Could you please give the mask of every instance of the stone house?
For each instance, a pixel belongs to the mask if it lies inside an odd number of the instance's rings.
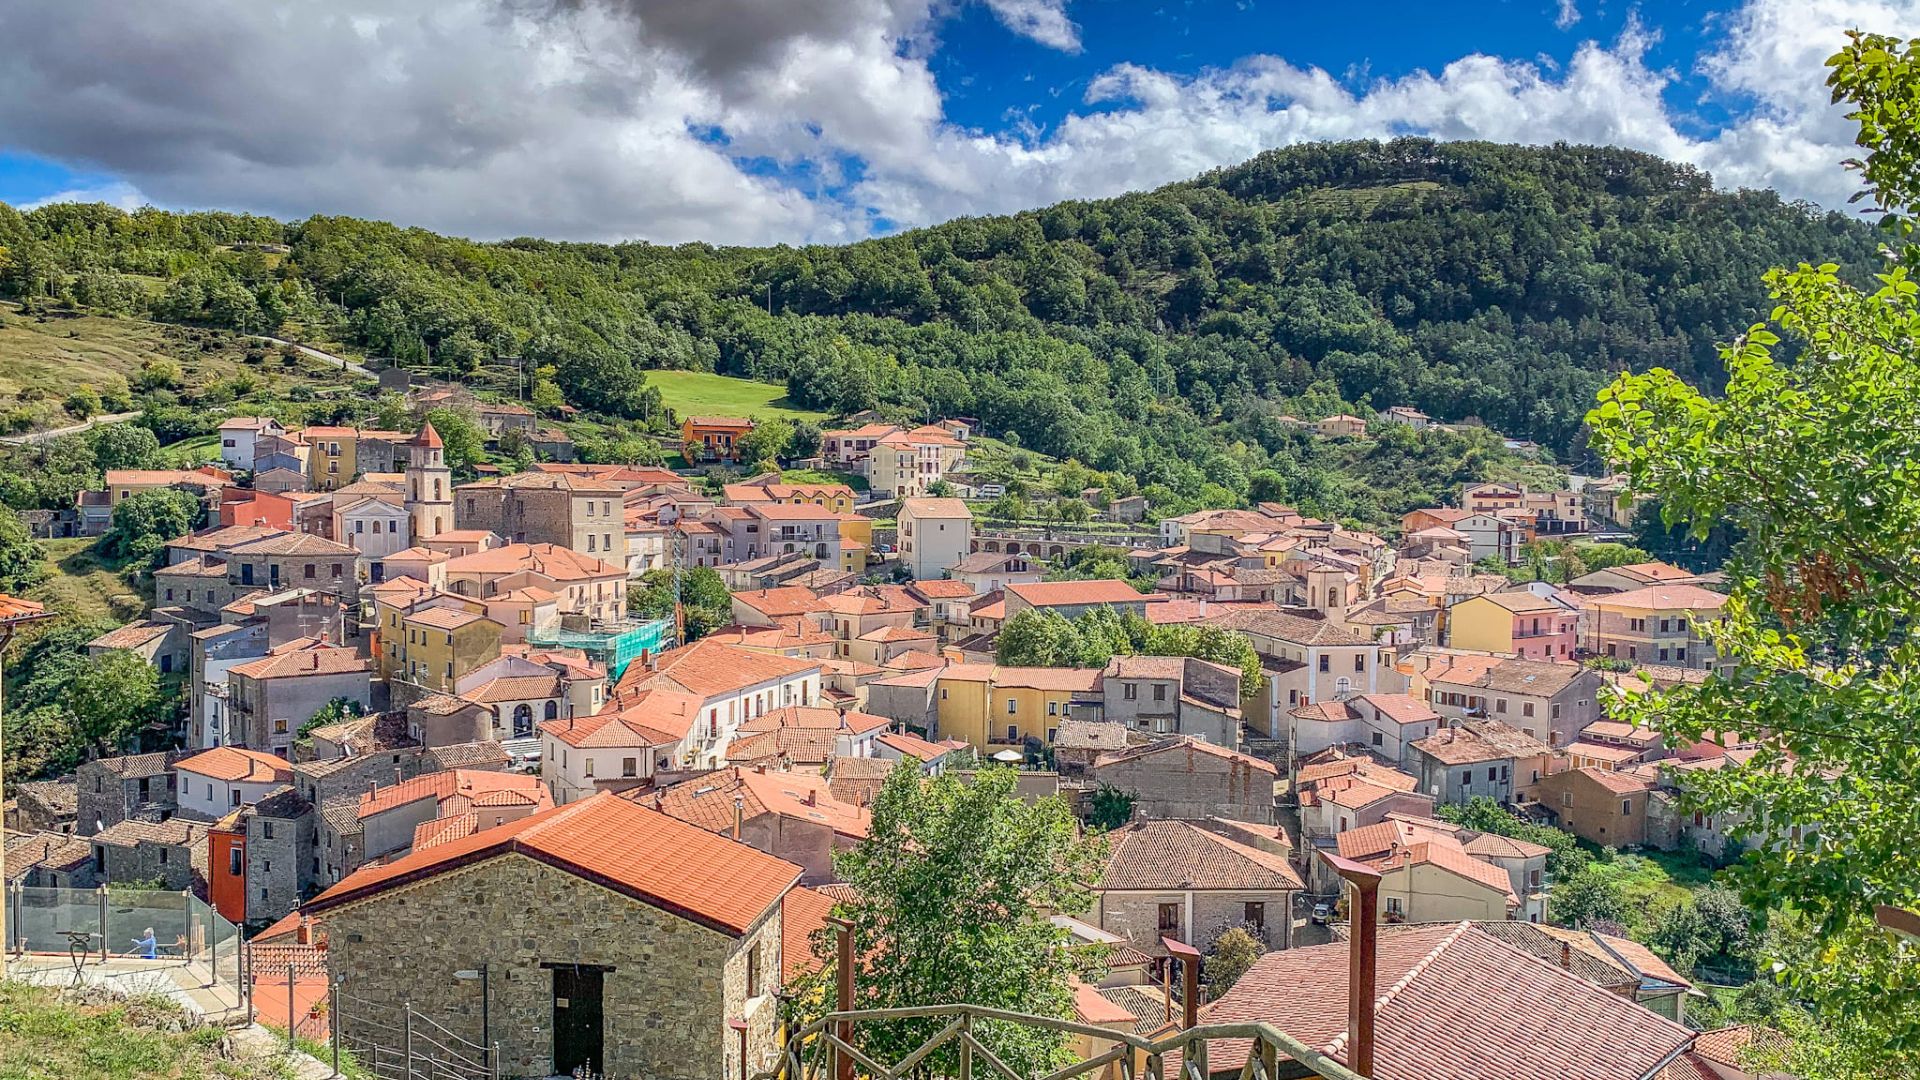
[[[1089,774],[1092,764],[1101,754],[1122,751],[1129,744],[1129,734],[1126,726],[1108,721],[1078,720],[1071,719],[1061,722],[1056,730],[1053,746],[1055,766],[1063,777],[1079,778]]]
[[[316,818],[314,807],[288,786],[274,790],[243,809],[238,819],[245,831],[246,887],[245,920],[250,923],[276,920],[290,913],[317,884],[320,866],[315,854]]]
[[[329,972],[373,1008],[344,1016],[344,1035],[356,1044],[391,1041],[387,1029],[355,1029],[360,1017],[389,1014],[408,1003],[461,1039],[498,1042],[503,1076],[569,1074],[585,1064],[610,1076],[643,1076],[659,1080],[709,1080],[767,1068],[776,1046],[776,992],[782,987],[782,901],[801,876],[802,868],[613,795],[603,794],[414,852],[394,862],[366,868],[313,899],[304,910],[327,920]],[[453,975],[483,965],[491,977],[485,1032],[478,987]],[[476,932],[476,928],[507,926],[513,933]]]
[[[455,524],[459,530],[489,530],[515,545],[554,545],[625,565],[625,511],[621,487],[584,475],[531,471],[460,485],[454,489]]]
[[[1205,951],[1224,929],[1244,926],[1272,950],[1289,947],[1293,894],[1304,886],[1284,855],[1229,838],[1186,820],[1138,820],[1110,833],[1111,854],[1090,917],[1101,929],[1124,936],[1132,947],[1151,956],[1166,956],[1162,938],[1179,940]]]
[[[1415,676],[1415,684],[1437,713],[1454,719],[1489,718],[1517,727],[1529,737],[1559,748],[1576,740],[1583,729],[1601,717],[1600,693],[1605,681],[1601,674],[1575,664],[1464,654],[1439,654],[1425,657],[1425,669]]]
[[[1302,765],[1297,772],[1301,837],[1306,841],[1321,840],[1355,829],[1372,825],[1397,815],[1431,816],[1435,803],[1433,797],[1416,790],[1415,778],[1363,754],[1354,756],[1329,758]]]
[[[1404,694],[1365,694],[1303,706],[1291,711],[1287,740],[1295,756],[1313,755],[1332,747],[1359,744],[1397,766],[1406,765],[1411,743],[1431,735],[1445,722],[1427,703]]]
[[[26,833],[43,831],[69,835],[74,834],[78,812],[78,792],[75,776],[69,775],[58,779],[20,782],[9,785],[4,827],[10,831]]]
[[[94,871],[99,883],[157,883],[158,888],[171,891],[191,889],[196,881],[196,862],[204,864],[208,824],[187,821],[177,817],[161,821],[125,820],[91,836],[94,854]]]
[[[1103,671],[1101,685],[1104,719],[1141,732],[1194,736],[1224,747],[1237,748],[1241,743],[1240,669],[1191,657],[1115,656]]]
[[[178,808],[172,765],[183,755],[159,752],[99,759],[82,763],[75,769],[75,831],[82,836],[90,836],[126,820],[161,821],[173,816]]]
[[[832,853],[850,848],[868,835],[871,814],[863,808],[838,802],[823,775],[798,772],[779,772],[760,767],[733,768],[707,773],[652,793],[636,792],[627,796],[651,808],[707,830],[725,835],[804,868],[803,884],[817,885],[834,881]]]
[[[1464,720],[1410,744],[1408,769],[1418,778],[1420,789],[1444,804],[1461,805],[1477,797],[1488,797],[1503,805],[1513,805],[1517,796],[1547,773],[1553,752],[1544,744],[1508,724],[1495,720]]]
[[[1259,823],[1272,822],[1274,811],[1274,786],[1279,770],[1268,762],[1190,737],[1180,736],[1101,755],[1094,761],[1089,774],[1096,783],[1106,783],[1133,794],[1136,817],[1153,819],[1201,819],[1216,817]]]

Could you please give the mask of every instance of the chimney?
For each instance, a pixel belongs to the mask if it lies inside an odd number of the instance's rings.
[[[378,789],[378,784],[377,780],[369,779],[368,784],[368,794],[376,794]]]
[[[1376,978],[1380,874],[1365,864],[1323,850],[1320,855],[1351,887],[1349,907],[1350,947],[1348,1044],[1347,1066],[1360,1076],[1372,1076],[1374,1071]]]
[[[817,805],[817,790],[813,789],[809,789],[806,794],[804,799],[805,805],[811,807]]]
[[[741,841],[742,835],[744,808],[744,795],[736,794],[734,798],[734,820],[732,838],[736,841]]]
[[[300,945],[312,945],[312,930],[310,920],[303,916],[298,924],[296,931],[296,942]]]
[[[403,781],[402,769],[399,766],[395,766],[393,772],[396,785]]]
[[[1199,1001],[1198,977],[1200,968],[1200,954],[1191,946],[1174,938],[1162,936],[1162,944],[1169,952],[1168,965],[1176,959],[1180,962],[1182,971],[1182,1030],[1187,1030],[1197,1026]],[[1171,976],[1169,971],[1168,982],[1170,987]]]
[[[1560,944],[1560,958],[1559,963],[1562,968],[1570,970],[1571,962],[1571,946],[1569,942],[1563,941]]]

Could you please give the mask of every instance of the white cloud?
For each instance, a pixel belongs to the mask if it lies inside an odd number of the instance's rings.
[[[988,7],[1007,29],[1053,48],[1069,52],[1080,52],[1079,28],[1065,15],[1065,0],[986,0]]]
[[[1415,134],[1537,144],[1563,140],[1628,146],[1707,167],[1724,186],[1774,186],[1789,196],[1840,206],[1855,184],[1835,163],[1850,152],[1850,127],[1827,101],[1822,63],[1855,24],[1900,35],[1920,34],[1920,0],[1754,0],[1708,24],[1713,47],[1698,62],[1713,106],[1742,118],[1706,135],[1672,102],[1676,74],[1647,64],[1648,35],[1634,25],[1613,43],[1584,42],[1565,65],[1471,54],[1436,70],[1359,83],[1263,54],[1187,76],[1119,63],[1088,83],[1081,109],[1044,129],[1012,122],[986,133],[951,124],[929,65],[940,21],[957,0],[458,0],[338,0],[322,7],[293,0],[190,0],[130,7],[107,0],[0,5],[0,38],[38,42],[0,66],[0,144],[125,180],[106,195],[167,205],[373,216],[469,235],[750,242],[847,239],[867,234],[875,217],[909,225],[1156,186],[1293,142]],[[1006,27],[1056,49],[1081,46],[1063,0],[984,0]],[[841,177],[852,162],[860,179],[846,190]]]
[[[56,203],[105,203],[130,212],[151,204],[151,200],[134,187],[123,181],[110,181],[105,183],[65,189],[21,205],[20,209],[29,210]]]
[[[1570,29],[1580,21],[1582,17],[1575,0],[1560,0],[1555,22],[1557,28],[1564,31]]]

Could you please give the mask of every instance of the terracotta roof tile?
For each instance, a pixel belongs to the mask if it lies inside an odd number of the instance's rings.
[[[1157,598],[1141,593],[1126,582],[1112,579],[1095,580],[1009,583],[1005,587],[1005,591],[1033,607],[1099,605],[1132,605]]]
[[[230,668],[228,672],[252,679],[266,679],[337,675],[370,672],[369,660],[359,656],[354,649],[331,647],[315,647],[282,652]]]
[[[823,962],[815,955],[813,940],[816,933],[824,930],[836,900],[821,891],[797,885],[782,898],[782,936],[781,949],[784,981],[790,982],[819,968]]]
[[[211,749],[175,763],[175,771],[185,771],[227,782],[265,783],[275,780],[288,781],[293,777],[288,761],[272,754],[235,747],[224,746]]]
[[[1303,884],[1285,857],[1226,838],[1182,820],[1136,821],[1108,834],[1111,851],[1102,889],[1116,890],[1194,889],[1199,890],[1298,890]]]
[[[638,792],[627,796],[670,815],[716,833],[731,833],[735,819],[735,796],[742,798],[741,813],[748,821],[767,813],[824,825],[845,837],[865,837],[870,827],[870,814],[865,809],[837,801],[825,777],[796,772],[778,772],[736,767],[709,773],[652,793]]]
[[[1278,777],[1278,768],[1271,763],[1188,736],[1178,736],[1146,745],[1099,756],[1094,763],[1095,770],[1120,763],[1168,754],[1191,755],[1197,753],[1231,761],[1244,767]]]
[[[1456,926],[1427,926],[1383,932],[1378,943],[1375,1080],[1482,1080],[1487,1077],[1639,1078],[1649,1075],[1694,1038],[1690,1030],[1463,923]],[[1343,943],[1267,953],[1207,1013],[1210,1024],[1264,1020],[1345,1062],[1348,946]],[[1238,1070],[1246,1059],[1245,1039],[1210,1047],[1209,1068]]]
[[[615,692],[622,695],[653,687],[675,689],[706,698],[777,679],[796,678],[819,669],[817,661],[771,655],[721,643],[703,640],[660,653],[652,669],[640,664],[628,665]]]
[[[635,899],[738,936],[758,922],[800,877],[802,868],[632,802],[604,793],[412,854],[388,864],[361,869],[308,903],[307,912],[314,913],[380,894],[385,889],[493,857],[516,854],[546,862]]]

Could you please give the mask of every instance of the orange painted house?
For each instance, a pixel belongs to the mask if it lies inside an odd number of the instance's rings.
[[[223,493],[223,501],[219,509],[219,518],[221,526],[263,526],[294,532],[293,520],[295,501],[283,494],[259,490],[228,488]]]
[[[206,872],[209,902],[225,919],[236,925],[244,925],[246,918],[246,829],[235,813],[209,829],[207,837],[209,859]]]
[[[688,417],[682,424],[682,442],[685,455],[690,460],[737,460],[737,441],[755,428],[750,419],[726,417]]]

